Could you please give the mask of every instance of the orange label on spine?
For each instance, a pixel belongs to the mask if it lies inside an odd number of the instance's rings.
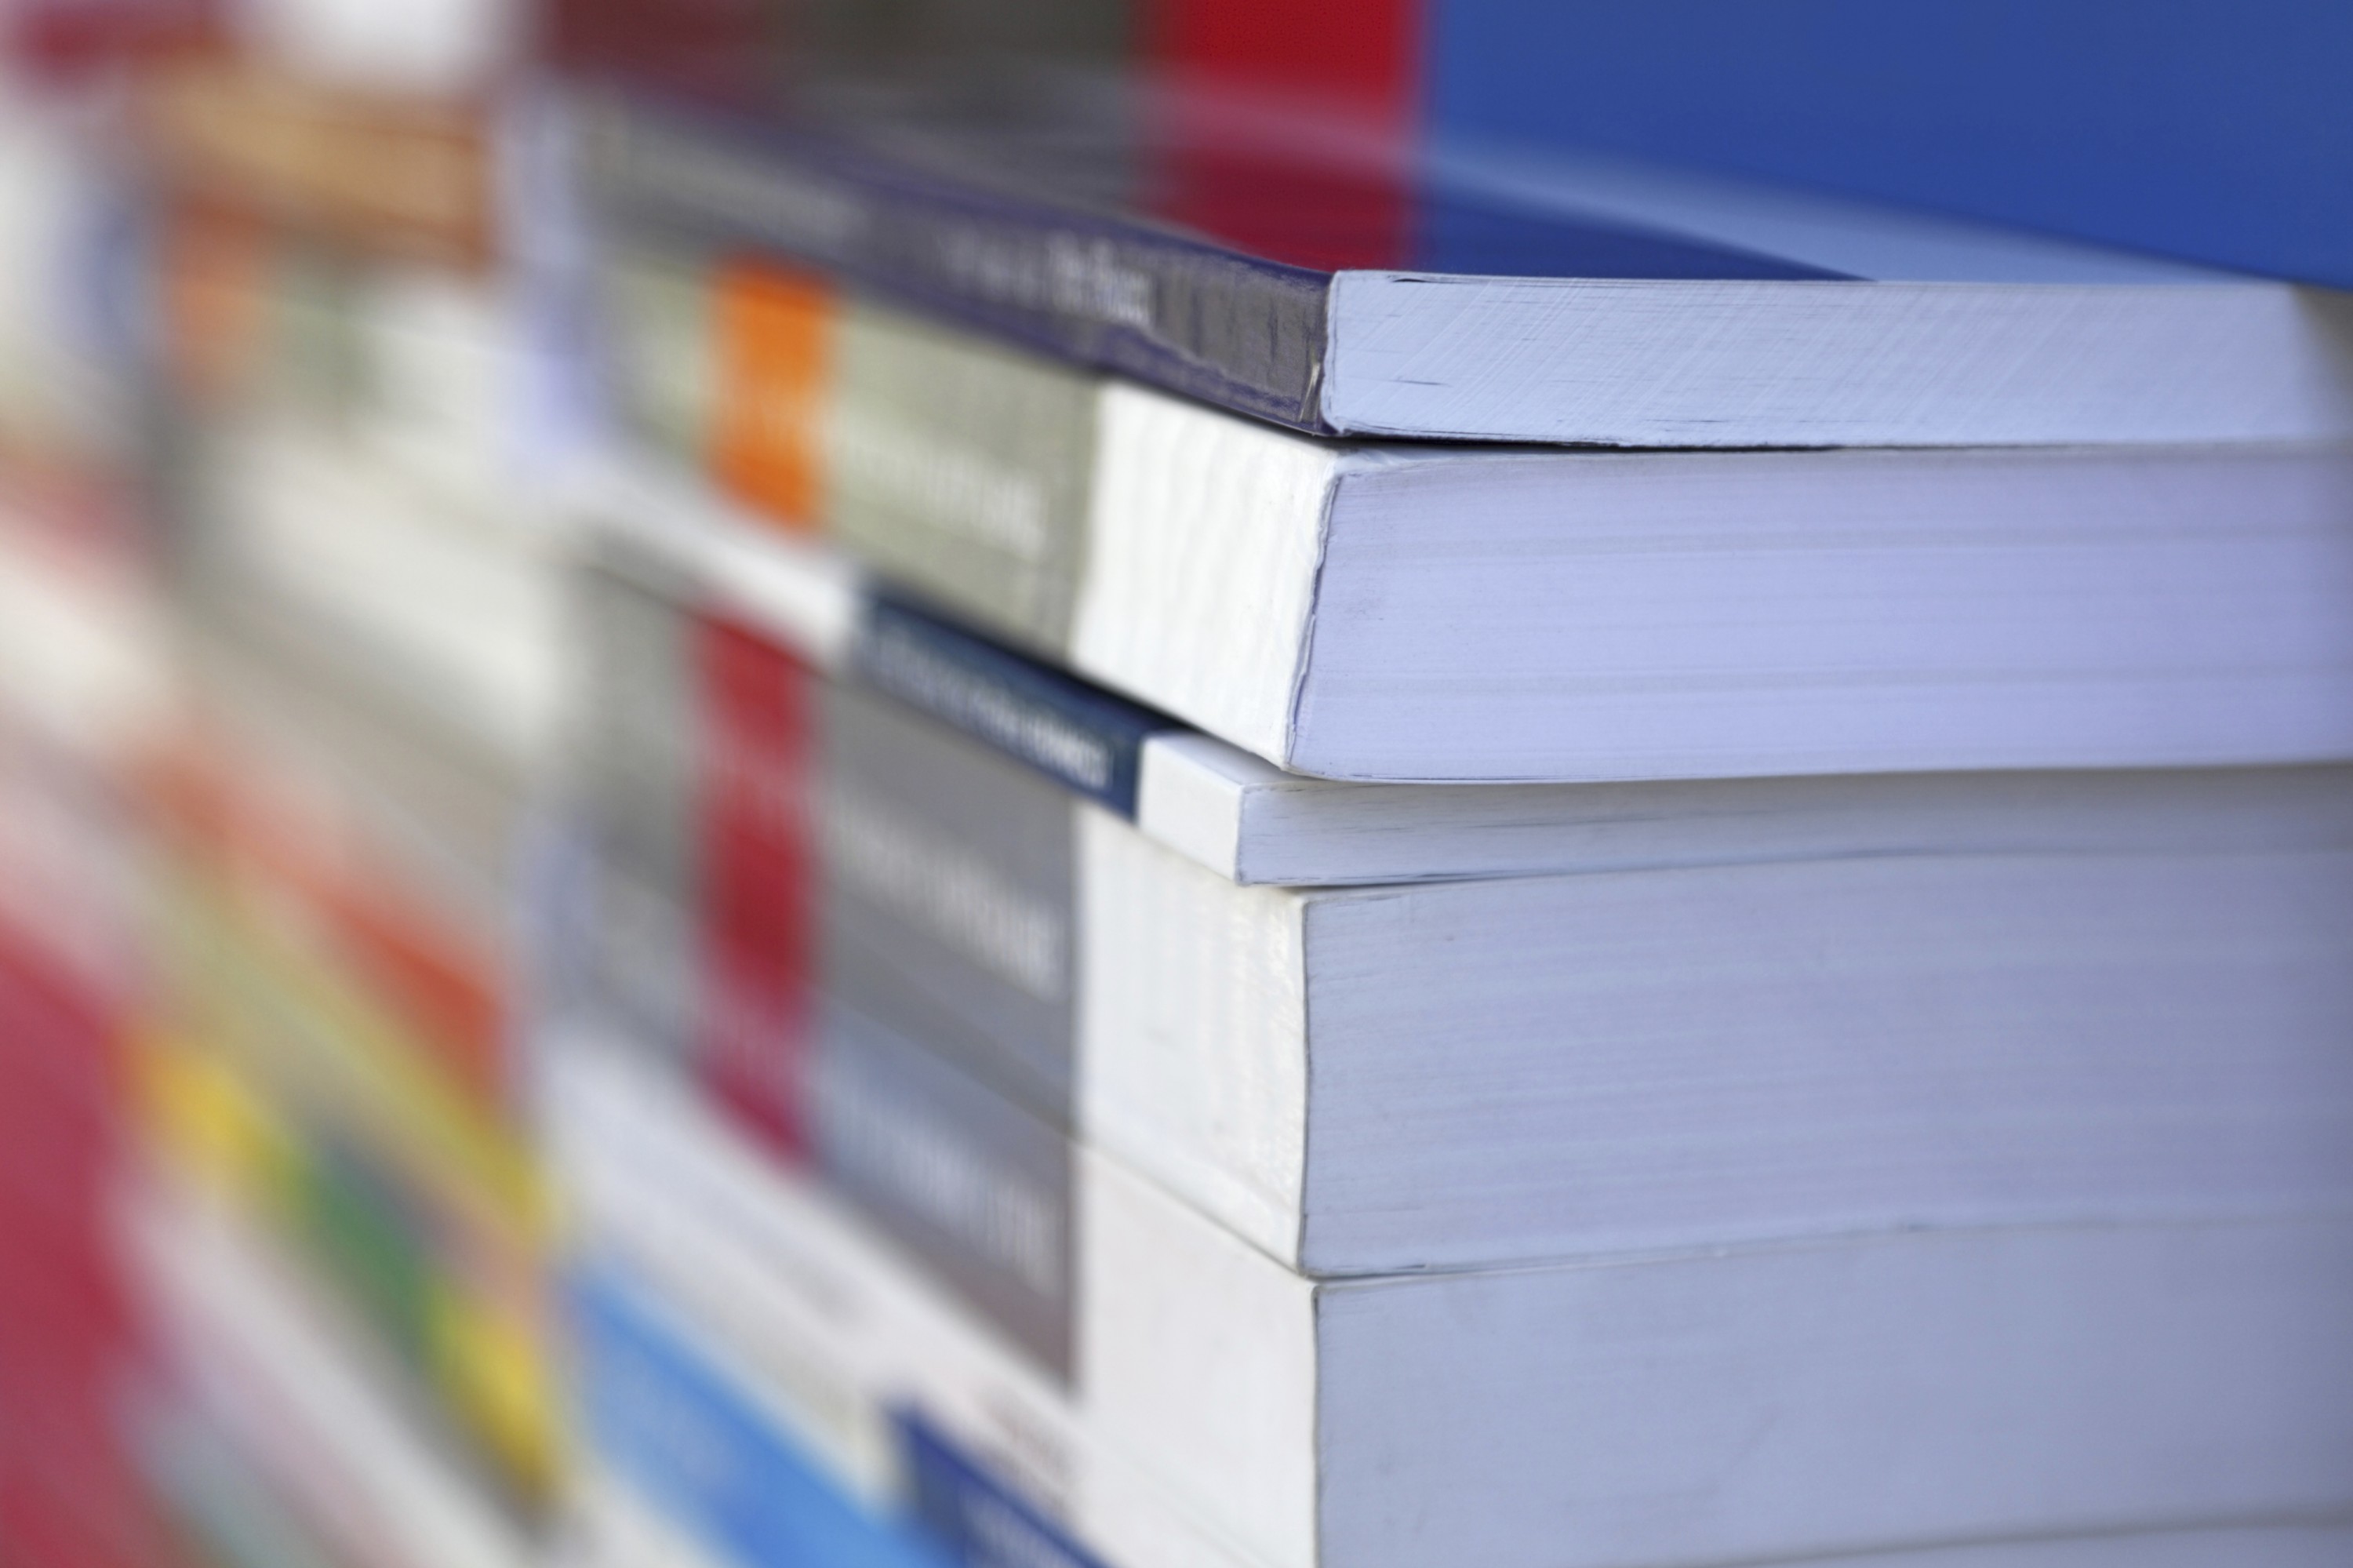
[[[733,494],[796,530],[813,532],[820,528],[824,480],[819,425],[831,369],[834,307],[831,291],[819,280],[746,261],[721,269],[715,285],[719,400],[712,462],[718,481]]]

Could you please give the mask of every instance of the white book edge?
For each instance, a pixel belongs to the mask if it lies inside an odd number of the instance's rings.
[[[1334,275],[1322,397],[1324,419],[1346,435],[1660,447],[1965,446],[2332,440],[2353,437],[2353,360],[2338,335],[2353,307],[2345,296],[2258,280],[2078,283],[1840,281],[1578,280],[1356,270]]]

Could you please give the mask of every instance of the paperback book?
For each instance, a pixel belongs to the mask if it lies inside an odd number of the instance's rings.
[[[2328,439],[2345,433],[2352,412],[2337,298],[2143,258],[1905,218],[1588,162],[1532,189],[1341,124],[1157,83],[1038,68],[1000,77],[845,91],[838,81],[712,103],[625,84],[582,90],[579,132],[583,170],[608,221],[831,268],[901,300],[1063,356],[1303,430],[1378,436],[1665,446],[1786,446]]]
[[[574,1034],[555,1051],[551,1128],[593,1248],[619,1262],[588,1336],[667,1330],[731,1377],[646,1398],[748,1403],[884,1517],[904,1518],[924,1439],[907,1435],[910,1410],[1018,1517],[1053,1520],[1059,1537],[1103,1563],[1383,1563],[1446,1561],[1468,1543],[1484,1562],[1619,1564],[1809,1555],[1925,1564],[1972,1539],[1990,1563],[2322,1562],[2341,1546],[2343,1424],[2332,1380],[2348,1375],[2332,1320],[2345,1261],[2341,1222],[2000,1231],[1606,1259],[1546,1268],[1310,1282],[1108,1163],[1092,1178],[1076,1297],[1087,1319],[1075,1376],[1051,1378],[827,1196],[764,1156],[628,1048]],[[709,1523],[728,1500],[790,1495],[747,1485],[752,1457],[699,1414],[714,1462],[686,1473],[637,1432],[613,1440],[655,1498],[693,1488],[672,1510],[722,1560],[741,1549]],[[2176,1443],[2200,1446],[2225,1424],[2239,1461],[2183,1491]],[[1676,1483],[1676,1510],[1644,1507],[1632,1476]],[[966,1539],[970,1563],[1027,1560]]]

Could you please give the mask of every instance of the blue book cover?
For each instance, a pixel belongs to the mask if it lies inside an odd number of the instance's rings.
[[[589,1445],[645,1500],[735,1568],[1105,1568],[1102,1561],[913,1404],[890,1412],[900,1495],[879,1501],[860,1501],[760,1406],[756,1393],[698,1344],[699,1331],[610,1258],[576,1266],[569,1291],[580,1369],[580,1405]]]
[[[1860,0],[1654,0],[1641,5],[1531,5],[1520,0],[1431,0],[1406,22],[1427,62],[1415,89],[1431,132],[1441,137],[1601,149],[1775,179],[2345,289],[2353,281],[2353,7],[2322,0],[1923,0],[1897,6]]]
[[[749,1392],[695,1347],[680,1325],[613,1267],[588,1264],[575,1270],[570,1293],[579,1368],[578,1404],[588,1439],[599,1455],[652,1503],[738,1568],[823,1564],[828,1568],[948,1568],[953,1559],[902,1521],[879,1514],[850,1498],[759,1407]]]

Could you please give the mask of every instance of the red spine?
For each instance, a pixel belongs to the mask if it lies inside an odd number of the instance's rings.
[[[0,1559],[76,1568],[129,1568],[158,1562],[164,1544],[118,1426],[121,1399],[136,1354],[134,1322],[113,1249],[108,1207],[121,1151],[120,1009],[36,948],[0,927]]]
[[[1420,123],[1423,17],[1419,0],[1367,0],[1345,7],[1265,4],[1261,0],[1160,0],[1148,25],[1146,74],[1158,91],[1153,204],[1165,217],[1234,245],[1327,269],[1403,267],[1412,263],[1416,217],[1409,150]],[[1319,140],[1353,144],[1358,156],[1289,155],[1283,137],[1266,129],[1268,119],[1303,122]],[[1261,122],[1254,130],[1228,123],[1237,112]]]
[[[1147,33],[1148,68],[1155,74],[1288,98],[1302,108],[1336,111],[1395,131],[1410,131],[1419,122],[1424,24],[1422,0],[1360,0],[1347,6],[1268,4],[1263,0],[1161,0],[1152,7]]]
[[[791,656],[748,629],[710,620],[701,626],[699,650],[703,953],[699,1054],[713,1095],[781,1156],[797,1160],[808,1149],[805,1086],[812,1023],[811,983],[816,958],[815,855],[806,800],[812,760],[814,696],[810,675]]]

